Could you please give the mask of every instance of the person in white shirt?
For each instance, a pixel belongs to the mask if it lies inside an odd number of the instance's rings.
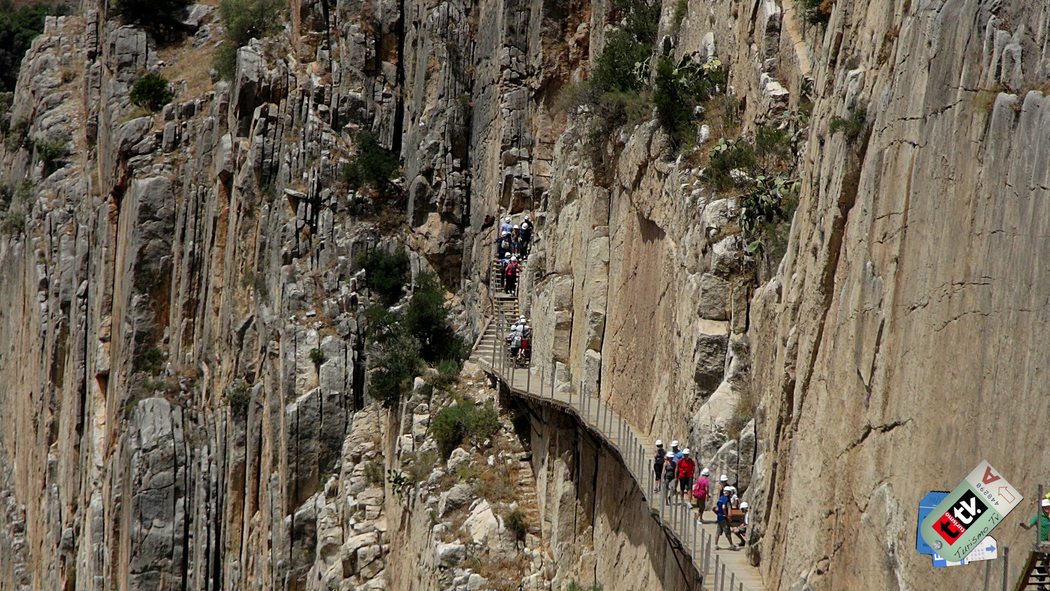
[[[740,540],[739,546],[743,547],[746,542],[745,538],[749,521],[749,507],[747,502],[741,503],[739,508],[743,513],[743,523],[731,531],[738,536]],[[732,544],[732,540],[730,540],[730,544]]]

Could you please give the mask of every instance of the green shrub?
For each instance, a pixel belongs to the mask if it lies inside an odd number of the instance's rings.
[[[222,79],[228,80],[232,80],[235,75],[237,54],[239,46],[235,43],[226,38],[216,49],[213,55],[213,67]]]
[[[152,28],[156,31],[165,30],[172,27],[176,22],[177,14],[190,3],[186,0],[114,0],[113,6],[126,21],[140,24]]]
[[[591,79],[596,89],[596,97],[611,91],[629,92],[641,90],[645,85],[647,78],[647,70],[645,66],[651,55],[656,39],[661,6],[661,2],[648,2],[644,0],[615,0],[609,21],[626,23],[606,36],[606,43],[591,73]]]
[[[135,357],[133,361],[133,366],[135,371],[141,371],[152,374],[156,374],[163,368],[164,362],[164,357],[162,352],[156,347],[148,347],[141,350]]]
[[[461,368],[459,361],[455,359],[443,359],[439,361],[437,366],[438,374],[432,381],[433,386],[444,390],[448,389],[458,381],[458,375]]]
[[[445,302],[445,290],[436,276],[429,271],[418,274],[414,291],[404,315],[404,322],[408,332],[418,340],[422,358],[431,364],[442,359],[450,359],[457,361],[469,355],[469,345],[459,338],[448,323],[449,308]]]
[[[677,64],[669,57],[661,57],[657,64],[653,102],[662,126],[678,147],[683,148],[694,145],[696,136],[696,128],[699,118],[696,114],[697,108],[707,101],[718,91],[725,87],[728,75],[720,60],[713,58],[702,64],[695,62],[695,56],[691,54],[683,57]]]
[[[833,117],[829,123],[828,132],[831,136],[844,131],[847,143],[853,144],[856,140],[866,129],[867,125],[866,116],[866,107],[859,106],[848,114],[846,118]]]
[[[59,140],[36,140],[34,143],[34,148],[40,161],[44,163],[46,168],[50,168],[54,162],[66,156],[66,142]]]
[[[772,125],[764,125],[759,127],[756,133],[755,150],[758,156],[766,165],[767,169],[773,165],[789,161],[792,157],[790,142],[791,134],[787,128],[782,129]]]
[[[417,453],[411,455],[411,463],[408,467],[407,475],[410,481],[414,483],[421,483],[427,480],[434,467],[437,462],[437,455],[432,451],[426,451]]]
[[[508,530],[513,533],[517,541],[523,541],[528,531],[527,516],[521,509],[515,509],[505,518],[505,525]]]
[[[396,408],[403,394],[410,391],[414,378],[422,374],[423,364],[419,356],[419,344],[414,338],[399,331],[396,335],[380,348],[374,351],[370,363],[369,394],[381,402],[385,408]]]
[[[315,366],[319,366],[323,364],[328,360],[325,354],[320,348],[315,348],[310,351],[309,356],[310,360],[314,363]]]
[[[368,251],[358,257],[357,264],[366,271],[365,280],[366,286],[379,296],[380,301],[387,305],[392,305],[400,299],[403,287],[408,280],[410,268],[410,260],[407,252],[402,246],[391,252],[376,248]]]
[[[236,380],[230,387],[227,395],[227,399],[231,409],[236,414],[240,414],[247,409],[251,399],[250,392],[250,388],[248,384],[242,380]]]
[[[605,146],[620,128],[642,120],[650,109],[646,96],[636,93],[630,93],[614,91],[605,93],[592,101],[592,115],[587,134],[587,153],[596,172],[604,175],[611,171],[606,165],[612,163],[606,160]]]
[[[27,138],[30,125],[29,121],[24,118],[19,118],[12,123],[6,133],[5,141],[6,145],[9,150],[16,150],[24,146]]]
[[[231,80],[235,74],[237,50],[254,38],[265,38],[278,32],[281,27],[280,15],[285,3],[280,0],[223,0],[219,8],[219,14],[226,31],[225,39],[215,52],[213,58],[213,66],[223,79]]]
[[[784,175],[767,176],[759,174],[750,184],[747,192],[741,199],[741,211],[740,224],[745,238],[751,239],[762,224],[775,222],[786,219],[786,205],[795,203],[802,183],[797,179],[791,179]],[[793,204],[791,210],[793,214]]]
[[[357,152],[352,159],[349,164],[345,165],[342,172],[343,180],[351,190],[356,190],[366,185],[371,187],[381,194],[388,194],[392,188],[391,180],[397,175],[399,168],[398,156],[391,151],[382,148],[374,135],[368,132],[361,132],[356,136],[355,141]]]
[[[364,464],[363,470],[367,481],[370,486],[378,486],[382,484],[383,480],[383,465],[375,460],[371,460]]]
[[[130,102],[135,105],[154,112],[160,110],[173,99],[173,95],[169,88],[168,80],[162,76],[154,74],[146,74],[135,83],[129,96]]]
[[[721,191],[733,187],[736,183],[730,173],[733,170],[742,170],[747,173],[756,166],[754,151],[745,141],[730,142],[720,139],[710,153],[710,161],[702,176],[703,180]]]
[[[464,400],[441,410],[435,418],[431,426],[431,431],[443,459],[447,459],[451,454],[464,440],[469,439],[476,445],[480,445],[495,434],[500,427],[498,414],[489,403],[482,408],[471,400]]]
[[[223,0],[219,9],[219,14],[226,31],[226,39],[231,41],[239,47],[246,45],[253,38],[261,39],[274,34],[279,31],[281,27],[280,14],[286,3],[279,0]]]
[[[602,591],[603,587],[601,584],[597,583],[589,587],[585,587],[581,585],[576,581],[572,581],[566,589],[566,591]]]
[[[681,25],[688,13],[688,0],[678,0],[675,6],[675,11],[673,17],[673,32],[677,35],[680,30]]]
[[[25,227],[25,211],[20,207],[12,207],[5,212],[3,222],[0,230],[3,234],[10,235],[16,235],[22,233]]]
[[[831,12],[834,2],[827,0],[802,0],[802,7],[805,19],[809,23],[814,25],[827,24],[830,18]]]

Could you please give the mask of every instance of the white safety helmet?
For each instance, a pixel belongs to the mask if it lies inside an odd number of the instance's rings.
[[[663,445],[663,444],[662,440],[656,440],[655,444],[657,448],[658,447],[662,447]]]
[[[735,493],[736,492],[736,488],[733,486],[726,486],[724,490],[728,492],[731,492]]]
[[[505,223],[509,223],[511,222],[511,218],[510,217],[507,217],[503,219]]]
[[[728,482],[728,478],[727,475],[724,474],[720,476],[720,481],[723,482]]]
[[[710,474],[710,470],[708,468],[704,468],[701,472],[701,476],[707,476]]]
[[[686,456],[690,454],[690,450],[691,449],[687,448],[682,451],[683,455],[687,455]]]
[[[520,229],[520,225],[516,224],[513,227],[513,229]]]
[[[1042,499],[1040,503],[1042,507],[1050,507],[1050,499],[1044,499],[1046,498]]]
[[[677,447],[679,446],[679,442],[678,440],[674,440],[671,442],[671,446],[673,447]]]
[[[739,508],[742,510],[747,510],[749,507],[748,503],[746,502],[742,502]]]
[[[518,260],[516,256],[514,255],[512,255],[510,260],[516,262]]]

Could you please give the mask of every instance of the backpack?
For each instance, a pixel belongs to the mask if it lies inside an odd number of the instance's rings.
[[[515,262],[511,262],[508,266],[506,271],[507,275],[511,277],[516,275],[518,268],[518,264]]]

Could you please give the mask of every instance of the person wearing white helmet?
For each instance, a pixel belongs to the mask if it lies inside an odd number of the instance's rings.
[[[524,220],[521,225],[521,239],[519,247],[519,251],[525,256],[527,257],[532,235],[532,224],[529,215],[525,215]]]
[[[506,275],[505,288],[505,293],[515,293],[519,271],[518,256],[511,256],[510,261],[507,267]]]
[[[738,509],[740,501],[736,487],[732,486],[725,487],[725,496],[729,499],[730,509]]]
[[[724,533],[732,548],[732,536],[730,526],[730,510],[728,498],[725,496],[726,490],[723,488],[719,495],[714,509],[716,516],[716,521],[717,527],[715,539],[715,548],[720,549],[719,542],[720,538]],[[724,482],[728,479],[723,474],[722,478],[726,479]]]
[[[692,490],[692,495],[695,500],[698,511],[698,515],[696,519],[697,523],[702,523],[702,515],[706,508],[706,501],[709,493],[710,483],[707,477],[710,475],[710,470],[706,467],[701,470],[700,475],[697,479]]]
[[[675,467],[672,477],[673,483],[673,491],[678,492],[677,466],[682,458],[682,452],[679,446],[679,440],[672,440],[671,445],[671,450],[667,453],[672,457]],[[668,491],[669,495],[672,491]]]
[[[511,217],[505,217],[500,227],[501,236],[503,232],[510,234],[512,230]]]
[[[657,440],[655,443],[655,449],[653,459],[654,481],[655,483],[654,492],[659,492],[661,487],[664,465],[667,454],[667,452],[664,448],[662,440]]]
[[[696,466],[696,462],[690,457],[690,449],[687,448],[682,451],[683,456],[677,467],[680,489],[683,495],[687,495],[691,493]],[[685,501],[688,502],[688,497]]]
[[[745,538],[749,521],[749,508],[748,503],[742,502],[739,508],[743,516],[743,520],[742,524],[733,529],[732,532],[738,536],[740,540],[738,545],[741,547],[745,546],[746,541]],[[732,547],[732,540],[730,537],[730,544]]]
[[[724,490],[728,485],[728,478],[726,474],[722,474],[719,479],[718,488],[717,486],[715,497],[721,496],[723,494]]]

